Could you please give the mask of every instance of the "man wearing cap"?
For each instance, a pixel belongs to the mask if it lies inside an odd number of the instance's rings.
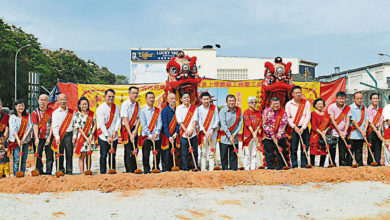
[[[261,118],[261,112],[255,109],[258,102],[255,96],[249,96],[248,101],[249,108],[245,111],[243,116],[244,122],[244,134],[243,132],[244,137],[243,144],[244,160],[244,164],[245,170],[252,170],[256,169],[256,155],[257,148],[258,138],[260,138]]]

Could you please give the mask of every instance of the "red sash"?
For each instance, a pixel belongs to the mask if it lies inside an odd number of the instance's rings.
[[[72,120],[73,114],[73,110],[69,108],[68,107],[68,111],[62,124],[59,131],[60,139],[60,143],[63,138],[66,132],[66,131],[70,124]],[[52,142],[52,146],[51,147],[54,152],[58,152],[59,150],[59,146],[57,146],[55,138],[54,139]]]
[[[140,103],[136,102],[135,108],[131,118],[129,121],[129,127],[130,131],[131,129],[135,124],[136,120],[138,116],[139,108],[139,104]],[[125,126],[123,125],[122,124],[121,129],[122,143],[125,144],[127,144],[129,141],[129,134]]]
[[[48,107],[44,113],[41,119],[38,123],[38,127],[39,131],[45,124],[47,124],[48,121],[52,115],[52,114],[54,111],[54,109],[53,109],[49,107]]]
[[[276,135],[278,131],[282,120],[285,112],[285,109],[281,108],[280,109],[277,116],[275,120],[274,130],[273,131],[275,135]]]
[[[327,112],[325,112],[324,119],[321,123],[319,127],[319,129],[321,132],[325,131],[325,130],[328,126],[330,119],[330,118]],[[314,132],[313,139],[316,139],[319,135],[319,133],[315,131],[311,131]]]
[[[93,122],[94,112],[89,110],[86,122],[83,129],[84,134],[87,136],[92,126]],[[75,154],[79,155],[82,147],[85,141],[85,139],[83,135],[80,135],[80,137],[76,145]]]
[[[261,121],[262,117],[260,110],[257,115],[256,113],[256,115],[255,122],[253,127],[251,128],[256,129],[258,127]],[[252,133],[250,131],[248,136],[244,136],[243,145],[244,146],[248,146],[250,142],[253,137]],[[260,138],[260,135],[258,131],[257,134],[258,132],[257,138]]]
[[[302,99],[298,107],[298,109],[295,117],[293,123],[296,126],[298,126],[301,119],[302,118],[306,103],[306,100],[304,99]],[[291,136],[293,129],[289,126],[287,129],[287,130],[286,134],[288,138],[291,138]]]
[[[156,126],[160,112],[160,109],[159,108],[155,108],[155,109],[152,116],[150,123],[148,127],[150,131],[150,133],[154,133],[153,132]],[[147,136],[141,136],[139,139],[139,143],[138,143],[142,148],[143,142],[149,137]]]
[[[173,134],[177,125],[177,122],[176,115],[174,114],[170,123],[168,127],[169,133],[170,135],[174,135]],[[169,140],[168,136],[164,133],[162,131],[161,136],[162,140],[162,144],[161,149],[164,150],[168,149],[169,147]],[[177,141],[179,141],[179,138],[176,138]]]
[[[379,107],[378,111],[374,117],[373,122],[372,122],[375,127],[377,123],[378,124],[379,121],[383,111],[383,108]],[[371,126],[369,126],[369,129],[367,134],[370,134],[372,130]]]
[[[229,132],[233,132],[239,122],[239,120],[241,116],[241,108],[240,108],[236,106],[235,109],[236,107],[236,116],[234,124],[230,127],[228,128]],[[226,134],[223,130],[219,130],[218,137],[219,140],[222,136],[226,136]]]
[[[340,114],[335,120],[335,121],[338,126],[343,119],[344,121],[344,119],[347,115],[351,108],[349,107],[351,106],[346,105],[345,107]]]
[[[111,104],[111,108],[109,120],[105,125],[107,129],[109,129],[113,121],[115,114],[116,109],[116,105],[115,104]],[[99,128],[96,133],[98,137],[99,136],[102,134],[102,130]]]
[[[215,112],[216,106],[214,104],[210,104],[210,106],[207,115],[203,124],[204,130],[206,131],[202,132],[199,132],[198,143],[198,145],[203,145],[205,134],[204,132],[205,132],[207,132],[210,126]]]
[[[363,123],[365,118],[365,107],[363,104],[363,108],[361,110],[361,117],[358,123],[359,128]],[[349,129],[349,133],[355,131],[357,128],[354,126],[350,126]]]
[[[383,138],[386,139],[390,139],[390,126],[387,128],[384,127],[383,130],[384,128],[384,134]]]
[[[29,113],[28,112],[26,116],[22,116],[21,123],[20,127],[18,131],[18,136],[20,140],[22,139],[26,131],[28,124],[29,117]],[[12,150],[18,147],[18,144],[16,140],[13,142],[9,143],[9,146],[8,151],[11,152],[12,152]]]
[[[0,132],[3,132],[6,127],[8,124],[10,115],[6,113],[5,114],[0,122]]]
[[[183,122],[184,126],[187,128],[189,125],[196,109],[196,105],[191,105]],[[179,137],[182,137],[184,132],[181,128],[179,132]]]

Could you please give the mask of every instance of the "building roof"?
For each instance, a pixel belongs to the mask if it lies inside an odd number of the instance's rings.
[[[381,62],[383,63],[379,63],[366,66],[343,71],[338,73],[334,73],[329,75],[319,76],[315,78],[319,80],[322,79],[332,77],[340,76],[348,73],[355,72],[368,69],[385,65],[390,65],[390,62]]]

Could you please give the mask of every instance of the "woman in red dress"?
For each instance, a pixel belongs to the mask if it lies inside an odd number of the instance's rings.
[[[315,164],[315,157],[316,155],[320,155],[320,167],[324,167],[327,152],[325,147],[321,147],[319,143],[320,138],[325,138],[326,133],[329,129],[330,123],[330,118],[327,112],[324,112],[325,102],[322,98],[319,98],[314,101],[313,106],[314,104],[315,111],[312,112],[311,117],[311,125],[310,148],[310,160],[313,165]]]

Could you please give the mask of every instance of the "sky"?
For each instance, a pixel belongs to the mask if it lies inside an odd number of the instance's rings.
[[[157,0],[133,1],[115,0],[109,1],[93,0],[68,0],[64,1],[42,0],[0,0],[0,15],[6,22],[23,28],[26,32],[34,34],[39,40],[43,47],[54,50],[60,48],[72,50],[81,58],[94,61],[100,66],[107,66],[113,73],[129,76],[130,68],[130,48],[199,48],[207,44],[220,44],[221,48],[216,50],[218,56],[269,57],[293,57],[318,63],[316,76],[332,74],[337,65],[341,71],[377,63],[390,61],[390,57],[377,56],[378,52],[390,54],[390,1],[370,0],[329,0],[325,1],[313,0],[269,0],[246,1],[214,0],[181,1],[173,0],[167,1]]]

